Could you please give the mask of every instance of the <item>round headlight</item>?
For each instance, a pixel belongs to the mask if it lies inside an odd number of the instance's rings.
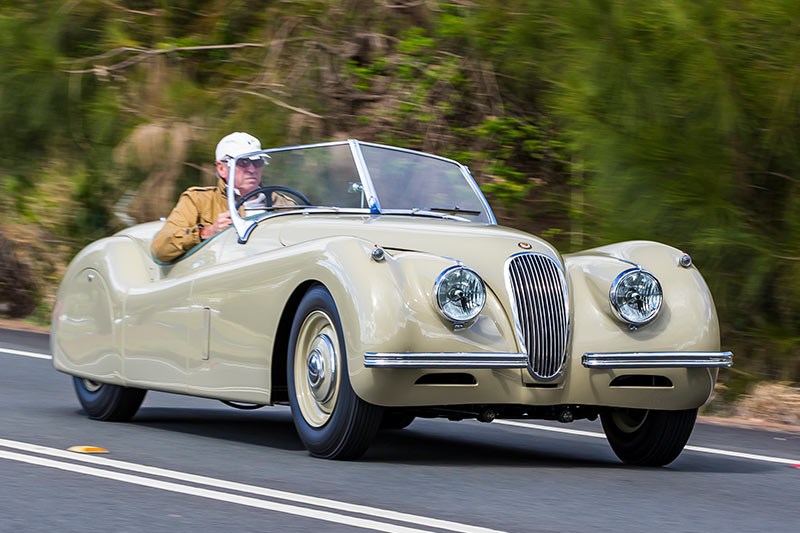
[[[662,289],[657,279],[647,271],[635,268],[623,272],[617,276],[610,289],[610,296],[611,304],[617,316],[622,320],[630,324],[638,326],[645,324],[654,319],[660,310],[663,298]]]
[[[482,310],[486,300],[486,292],[484,284],[480,277],[473,271],[467,268],[459,266],[455,266],[447,269],[441,273],[434,286],[434,296],[439,310],[447,319],[455,323],[465,323],[475,318]]]

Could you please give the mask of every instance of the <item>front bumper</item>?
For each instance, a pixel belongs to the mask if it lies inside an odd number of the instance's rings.
[[[528,355],[524,353],[449,352],[441,353],[388,353],[366,352],[364,358],[364,367],[371,368],[460,369],[489,369],[512,368],[528,368]]]
[[[528,355],[524,353],[477,353],[459,352],[437,353],[395,353],[365,352],[364,367],[371,368],[459,369],[528,368]],[[731,352],[604,352],[602,353],[587,353],[582,356],[582,366],[593,369],[676,368],[727,368],[732,366],[733,356]]]
[[[691,352],[586,352],[584,357],[567,357],[568,367],[559,381],[545,384],[525,383],[523,370],[528,366],[528,354],[509,352],[484,353],[458,352],[365,352],[359,366],[366,371],[350,374],[361,388],[353,387],[362,399],[371,403],[388,407],[402,407],[464,405],[582,405],[671,410],[691,409],[704,405],[712,392],[718,369],[732,365],[732,355],[728,352],[695,351]],[[669,387],[657,384],[643,385],[641,380],[629,382],[617,380],[622,376],[654,373],[669,380]],[[474,383],[436,382],[435,374],[466,371],[474,376]],[[434,374],[429,379],[421,379],[428,374]]]
[[[365,352],[364,357],[364,366],[368,368],[421,368],[442,369],[499,368],[528,368],[528,354],[522,353],[450,352],[429,353],[425,352]],[[728,368],[733,365],[733,354],[729,352],[597,352],[583,354],[581,362],[585,368],[621,369],[630,368]]]
[[[593,369],[624,369],[647,368],[727,368],[733,365],[733,354],[729,352],[610,352],[608,353],[585,353],[582,357],[582,366]]]

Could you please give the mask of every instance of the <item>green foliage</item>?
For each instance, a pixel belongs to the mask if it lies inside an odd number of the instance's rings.
[[[0,1],[0,186],[2,205],[32,227],[75,248],[118,227],[113,205],[168,169],[179,188],[197,181],[209,165],[215,141],[230,130],[254,131],[268,145],[358,136],[433,151],[467,162],[505,222],[540,232],[566,250],[618,240],[642,238],[665,241],[690,252],[713,290],[720,314],[726,347],[735,349],[740,383],[766,376],[800,380],[800,174],[800,3],[794,0],[696,2],[692,0],[480,0],[476,2],[410,3],[240,0]],[[148,140],[135,136],[140,131],[168,132],[151,143],[160,148],[184,141],[180,157],[151,157],[149,165],[119,164],[114,155],[124,145],[147,152]],[[37,210],[55,190],[64,196],[69,219],[58,225]]]
[[[785,2],[762,2],[763,13],[742,10],[736,5],[678,2],[653,5],[647,10],[638,9],[636,3],[612,4],[582,12],[584,16],[570,24],[572,43],[578,43],[574,57],[563,65],[567,74],[564,86],[555,92],[554,105],[566,119],[583,157],[592,162],[594,174],[587,192],[602,218],[597,230],[611,240],[649,236],[691,250],[714,292],[723,321],[729,326],[727,340],[747,350],[750,343],[773,345],[773,359],[787,353],[799,357],[796,336],[788,333],[800,330],[795,304],[786,305],[785,294],[797,291],[798,279],[781,273],[795,271],[797,232],[791,223],[794,216],[792,185],[799,162],[796,147],[799,87],[794,81],[798,55],[797,28],[787,28],[784,21],[796,16],[796,9]],[[755,43],[771,52],[769,58],[749,48]],[[616,215],[624,205],[624,217],[637,223],[628,225]]]
[[[526,199],[533,188],[541,186],[544,182],[543,177],[533,178],[520,169],[532,169],[536,163],[544,160],[557,161],[564,165],[564,159],[561,153],[562,145],[558,140],[550,138],[544,129],[545,123],[537,125],[523,122],[513,117],[489,117],[473,129],[474,135],[487,142],[488,148],[483,152],[475,155],[486,163],[483,173],[487,179],[484,189],[511,208]]]

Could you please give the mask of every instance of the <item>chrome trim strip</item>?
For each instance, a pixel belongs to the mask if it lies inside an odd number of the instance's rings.
[[[687,352],[620,352],[598,353],[585,353],[582,357],[583,366],[589,368],[621,369],[630,368],[727,368],[733,366],[733,352]]]
[[[364,366],[368,368],[415,368],[422,369],[426,368],[437,369],[482,369],[505,368],[526,368],[528,364],[526,353],[481,353],[459,352],[419,353],[392,353],[364,352]]]
[[[476,195],[478,196],[485,209],[491,225],[497,225],[497,221],[492,209],[485,196],[482,192],[477,182],[472,175],[471,172],[467,166],[457,162],[462,172],[467,178],[468,182]]]
[[[349,139],[348,141],[355,163],[357,171],[360,177],[365,190],[364,192],[370,212],[374,214],[379,214],[382,212],[379,199],[376,191],[367,165],[361,149],[362,142],[354,139]]]

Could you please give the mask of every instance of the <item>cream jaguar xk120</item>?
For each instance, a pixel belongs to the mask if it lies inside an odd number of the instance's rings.
[[[239,408],[288,403],[300,438],[313,456],[335,459],[357,458],[365,452],[379,429],[401,429],[418,417],[461,419],[529,418],[568,421],[599,416],[611,447],[624,463],[655,466],[668,464],[681,453],[694,427],[697,411],[711,395],[719,368],[731,366],[732,354],[721,351],[717,314],[709,289],[688,255],[667,245],[644,241],[624,242],[564,256],[539,237],[497,225],[490,207],[466,167],[453,160],[399,148],[352,140],[266,150],[240,156],[269,155],[264,180],[275,185],[258,189],[270,199],[275,191],[295,201],[236,214],[244,198],[228,197],[234,224],[169,265],[153,259],[149,244],[163,222],[142,223],[89,245],[74,258],[59,289],[52,327],[54,367],[73,376],[78,399],[91,419],[124,421],[134,416],[148,389],[218,399]],[[232,173],[238,157],[228,164]]]

